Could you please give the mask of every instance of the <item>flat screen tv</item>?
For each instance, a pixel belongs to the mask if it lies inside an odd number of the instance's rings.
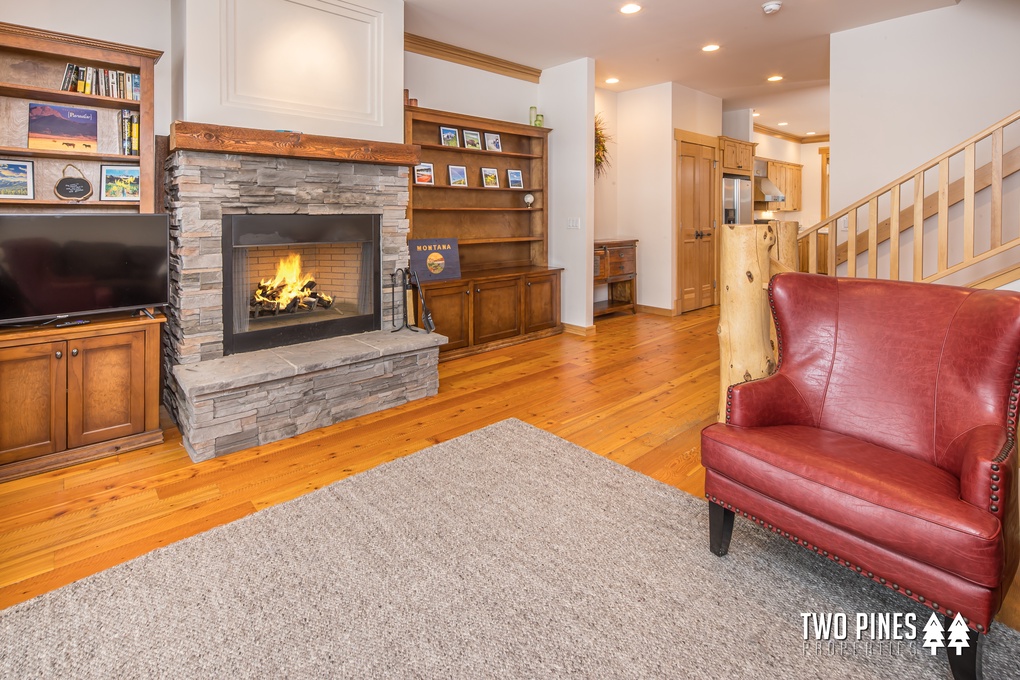
[[[0,324],[22,324],[47,321],[67,317],[74,319],[100,313],[165,306],[169,299],[169,239],[168,216],[163,214],[0,214]]]

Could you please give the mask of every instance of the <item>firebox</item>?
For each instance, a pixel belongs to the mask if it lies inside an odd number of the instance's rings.
[[[222,218],[223,273],[224,355],[381,329],[380,215],[229,215]]]

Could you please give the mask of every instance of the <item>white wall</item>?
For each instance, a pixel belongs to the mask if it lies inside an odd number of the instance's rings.
[[[418,99],[418,106],[525,124],[529,124],[529,108],[538,105],[539,91],[538,84],[418,54],[407,52],[404,56],[404,88],[409,89],[409,97]]]
[[[664,309],[672,309],[675,287],[674,269],[675,261],[675,242],[673,224],[674,202],[672,198],[674,190],[673,166],[675,161],[672,114],[672,83],[664,83],[621,93],[617,96],[618,132],[618,195],[619,235],[640,239],[637,248],[638,270],[638,304]]]
[[[731,138],[750,142],[753,141],[753,109],[735,109],[737,110],[727,111],[722,114],[722,134]]]
[[[722,134],[722,100],[717,97],[698,91],[676,83],[671,83],[672,128],[716,137]]]
[[[175,28],[182,25],[186,33],[183,59],[183,99],[174,103],[174,115],[189,121],[265,129],[288,129],[310,134],[394,142],[403,142],[403,0],[359,0],[359,4],[306,4],[277,0],[174,0]]]
[[[564,323],[584,328],[592,325],[592,302],[593,250],[595,211],[594,202],[594,59],[586,58],[544,70],[539,84],[540,110],[545,118],[545,126],[553,128],[549,138],[549,187],[548,216],[550,265],[563,267],[561,316]],[[580,229],[567,229],[570,219],[580,219]]]
[[[86,7],[74,0],[32,0],[26,3],[7,0],[3,4],[0,20],[5,22],[163,51],[164,55],[155,65],[155,134],[168,134],[171,117],[171,35],[170,5],[168,0],[150,0],[132,3],[128,9],[123,0],[91,0]]]
[[[801,223],[801,228],[811,227],[821,221],[821,183],[822,179],[820,147],[828,146],[828,142],[800,145],[800,162],[803,166],[802,175],[802,209],[799,213],[797,218]]]
[[[607,145],[609,165],[605,173],[595,179],[595,238],[600,240],[619,237],[618,188],[618,130],[617,93],[596,87],[595,94],[595,113],[601,115],[608,138]]]
[[[1020,109],[1020,3],[1015,0],[965,0],[956,5],[831,35],[830,43],[831,205],[835,209],[848,205]]]

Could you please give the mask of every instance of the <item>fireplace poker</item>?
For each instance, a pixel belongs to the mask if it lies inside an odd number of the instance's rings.
[[[417,273],[412,269],[410,270],[411,279],[417,291],[419,299],[421,300],[421,308],[422,326],[428,334],[435,330],[435,325],[431,313],[426,304],[425,299]]]

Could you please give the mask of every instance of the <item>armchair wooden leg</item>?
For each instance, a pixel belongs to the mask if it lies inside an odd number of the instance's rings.
[[[715,503],[709,502],[710,550],[719,557],[727,554],[733,527],[735,512]]]
[[[968,629],[968,646],[960,649],[961,654],[957,654],[955,649],[947,647],[946,651],[954,680],[982,680],[982,650],[981,646],[983,635],[972,629]],[[943,616],[945,629],[948,630],[952,619]]]

